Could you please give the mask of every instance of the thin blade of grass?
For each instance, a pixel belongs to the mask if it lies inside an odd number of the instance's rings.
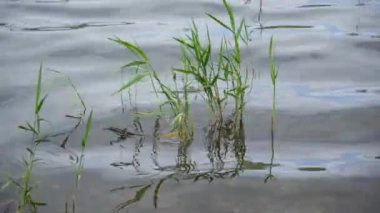
[[[271,59],[273,55],[273,35],[270,40],[269,49],[269,55]]]
[[[135,75],[134,76],[132,79],[125,84],[117,91],[112,94],[113,95],[114,95],[121,92],[122,91],[127,89],[137,83],[144,79],[145,77],[149,75],[149,72],[142,72],[144,73],[139,73]]]
[[[208,13],[205,14],[207,15],[216,22],[218,23],[225,28],[232,32],[233,32],[233,30],[223,22],[214,16]]]
[[[245,29],[245,19],[242,19],[239,26],[236,36],[237,38],[241,37],[241,33],[243,29],[244,27]]]
[[[33,132],[33,134],[38,135],[38,132],[30,123],[26,122],[27,127],[23,126],[22,125],[18,126],[18,128],[29,131]]]
[[[91,111],[88,119],[86,123],[85,131],[83,137],[82,136],[82,141],[81,145],[82,149],[85,149],[86,145],[87,145],[90,132],[91,128],[92,119],[93,113],[93,111]]]
[[[172,38],[181,44],[189,48],[193,49],[194,47],[194,46],[188,43],[182,39],[178,38]]]
[[[144,61],[139,61],[135,60],[137,61],[132,61],[132,62],[127,64],[121,67],[123,68],[134,67],[146,64],[146,62]]]
[[[38,114],[38,106],[40,102],[40,99],[42,87],[41,84],[42,86],[42,75],[43,65],[44,64],[40,63],[40,67],[38,73],[37,80],[37,84],[35,90],[35,113]]]
[[[207,48],[204,55],[203,66],[206,66],[208,63],[210,59],[211,55],[211,49],[212,51],[211,42],[210,35],[208,27],[207,28]]]
[[[32,130],[24,126],[20,125],[19,124],[18,128],[26,131],[32,131]]]
[[[175,68],[177,69],[173,69],[174,71],[186,74],[192,74],[194,73],[188,70],[183,69],[179,69]]]
[[[46,100],[46,99],[48,95],[46,95],[42,98],[41,102],[40,100],[36,109],[36,114],[38,114],[42,108],[43,105],[45,100]]]
[[[279,71],[278,65],[276,68],[276,65],[275,60],[273,54],[274,56],[274,49],[273,44],[274,46],[274,42],[273,35],[270,40],[269,49],[269,54],[270,72],[271,80],[273,85],[275,86],[278,74],[278,69]]]
[[[227,11],[230,21],[231,26],[231,30],[234,34],[235,32],[235,21],[234,16],[231,9],[230,5],[228,4],[226,0],[223,0],[223,3]]]
[[[110,38],[109,40],[113,41],[126,47],[133,53],[138,56],[142,57],[145,61],[148,61],[148,58],[142,49],[137,46],[138,45],[133,45],[133,44],[127,41],[119,39],[119,38],[114,39]]]

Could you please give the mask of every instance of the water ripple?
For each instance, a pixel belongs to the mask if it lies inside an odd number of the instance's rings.
[[[76,30],[85,28],[96,27],[103,27],[116,26],[129,25],[136,24],[133,22],[114,22],[116,23],[108,22],[83,22],[85,23],[71,24],[67,24],[55,26],[45,26],[27,27],[23,27],[19,25],[15,24],[0,23],[0,26],[7,28],[11,31],[59,31]]]

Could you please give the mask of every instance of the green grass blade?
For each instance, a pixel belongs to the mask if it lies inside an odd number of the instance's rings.
[[[194,49],[194,46],[188,43],[182,39],[178,38],[172,38],[181,44],[189,48]]]
[[[204,52],[203,66],[206,66],[208,64],[209,60],[210,60],[212,47],[211,46],[211,40],[209,30],[207,26],[207,47],[205,53]]]
[[[278,74],[278,70],[279,70],[278,66],[276,66],[276,63],[274,57],[274,42],[273,35],[270,40],[269,49],[269,57],[270,69],[270,73],[271,79],[273,86],[275,86]]]
[[[149,72],[146,71],[146,72],[135,74],[137,75],[134,75],[132,79],[125,84],[117,91],[112,94],[113,95],[114,95],[126,89],[127,89],[137,83],[144,79],[145,77],[149,75]]]
[[[212,15],[208,13],[206,13],[208,16],[216,22],[218,23],[225,28],[232,32],[233,32],[233,30],[223,22],[217,18]]]
[[[122,45],[129,49],[130,51],[136,55],[141,57],[146,61],[148,61],[148,57],[146,55],[143,50],[136,45],[134,45],[131,43],[127,41],[119,39],[120,38],[112,39],[110,37],[110,40]]]
[[[137,61],[133,61],[121,67],[123,68],[134,67],[146,64],[148,63],[144,61],[139,61],[135,60]]]
[[[242,19],[239,26],[236,36],[236,38],[240,38],[241,37],[241,33],[244,28],[246,27],[245,20],[246,19]]]
[[[231,9],[230,5],[228,4],[226,0],[223,0],[223,3],[227,11],[230,21],[231,26],[231,30],[234,34],[235,32],[235,21],[234,16]]]
[[[42,98],[41,102],[40,100],[36,109],[36,114],[38,114],[42,108],[43,105],[45,100],[46,100],[46,99],[48,95],[46,95]]]
[[[246,23],[244,23],[244,27],[243,25],[244,32],[243,30],[244,34],[242,35],[240,35],[240,37],[245,44],[246,45],[248,45],[248,43],[250,40],[249,35],[250,37],[250,33],[248,31],[248,25],[247,27]],[[245,19],[244,21],[245,22]]]
[[[270,40],[269,49],[269,57],[272,58],[273,54],[273,35]]]
[[[91,111],[88,119],[86,123],[85,131],[83,137],[82,136],[82,141],[81,145],[83,151],[84,150],[88,142],[88,140],[91,128],[92,122],[93,111]]]
[[[40,100],[42,87],[42,75],[43,65],[41,62],[40,67],[38,73],[37,80],[37,84],[35,90],[35,113],[38,114],[38,105],[40,104]]]
[[[28,122],[26,122],[27,125],[31,132],[32,131],[35,135],[39,135],[39,132]]]
[[[173,69],[174,71],[186,74],[193,74],[193,72],[189,71],[190,70],[180,69]]]
[[[22,125],[19,125],[18,128],[26,131],[33,131],[31,129],[26,127]]]

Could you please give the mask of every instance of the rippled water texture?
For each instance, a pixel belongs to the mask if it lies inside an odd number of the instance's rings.
[[[194,212],[378,212],[380,189],[380,0],[263,0],[261,10],[259,1],[229,0],[237,18],[245,17],[252,33],[250,45],[242,49],[244,59],[255,74],[251,93],[247,97],[245,118],[246,144],[244,171],[236,178],[229,177],[237,161],[231,149],[226,153],[221,170],[211,175],[206,172],[214,167],[201,135],[207,122],[208,114],[198,99],[192,102],[198,135],[189,149],[189,156],[196,172],[186,176],[174,172],[177,158],[178,142],[167,140],[156,145],[151,135],[155,126],[155,116],[143,117],[139,120],[148,136],[142,139],[134,138],[110,145],[118,136],[102,129],[111,126],[135,128],[127,93],[125,93],[125,113],[122,112],[120,97],[110,95],[120,88],[120,68],[130,57],[126,50],[107,39],[118,37],[137,42],[147,53],[163,78],[170,78],[169,70],[179,64],[179,47],[172,38],[187,34],[192,19],[198,23],[202,34],[207,24],[216,45],[226,32],[208,18],[206,12],[228,20],[223,5],[220,0],[68,0],[0,0],[0,183],[10,173],[20,178],[23,167],[21,160],[31,136],[16,127],[33,117],[35,76],[42,61],[45,69],[43,84],[49,95],[42,114],[50,122],[46,128],[47,133],[56,134],[71,128],[73,124],[65,115],[78,113],[80,106],[71,88],[51,70],[57,70],[69,76],[94,114],[93,128],[85,158],[85,167],[77,202],[79,212],[109,212],[128,203],[120,212]],[[68,151],[61,148],[58,141],[41,144],[37,156],[44,161],[33,171],[39,186],[35,195],[49,205],[40,212],[63,212],[65,200],[69,199],[75,181],[70,154],[79,152],[81,131],[72,136]],[[272,89],[269,76],[268,53],[269,38],[273,35],[275,39],[276,58],[280,67],[277,92],[277,111],[273,167],[269,170],[272,153],[270,126]],[[158,104],[148,81],[131,90],[135,99],[133,105],[142,111],[153,110]],[[17,198],[11,188],[0,193],[0,213],[7,207],[14,208]],[[169,131],[170,122],[163,117],[160,121],[162,133]],[[269,172],[276,177],[264,183]],[[156,188],[163,179],[162,187]],[[143,194],[139,200],[134,196]]]

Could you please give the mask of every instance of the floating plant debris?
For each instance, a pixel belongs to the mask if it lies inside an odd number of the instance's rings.
[[[264,170],[272,166],[272,167],[276,167],[281,165],[279,164],[274,164],[272,165],[268,163],[258,162],[253,162],[246,160],[245,159],[242,165],[242,169],[247,170]]]
[[[359,36],[359,33],[353,32],[351,33],[347,33],[348,36]]]
[[[323,167],[301,167],[299,168],[298,169],[298,170],[303,171],[315,172],[322,171],[326,171],[327,169]]]
[[[330,7],[333,5],[327,4],[311,4],[307,5],[302,5],[297,8],[309,8],[324,7]]]
[[[263,26],[256,28],[259,29],[304,29],[313,28],[313,26],[307,25],[272,25],[268,26]]]
[[[359,93],[366,93],[369,91],[366,89],[357,89],[356,92]]]
[[[28,27],[24,27],[18,26],[14,24],[6,24],[0,23],[0,26],[4,26],[8,28],[9,30],[14,31],[58,31],[75,30],[92,27],[105,27],[112,26],[125,25],[129,25],[136,24],[133,22],[128,22],[112,23],[92,22],[87,22],[89,23],[69,24],[58,26],[46,26]]]
[[[132,166],[133,164],[134,163],[126,162],[114,162],[110,164],[111,166],[115,167],[119,167]]]

